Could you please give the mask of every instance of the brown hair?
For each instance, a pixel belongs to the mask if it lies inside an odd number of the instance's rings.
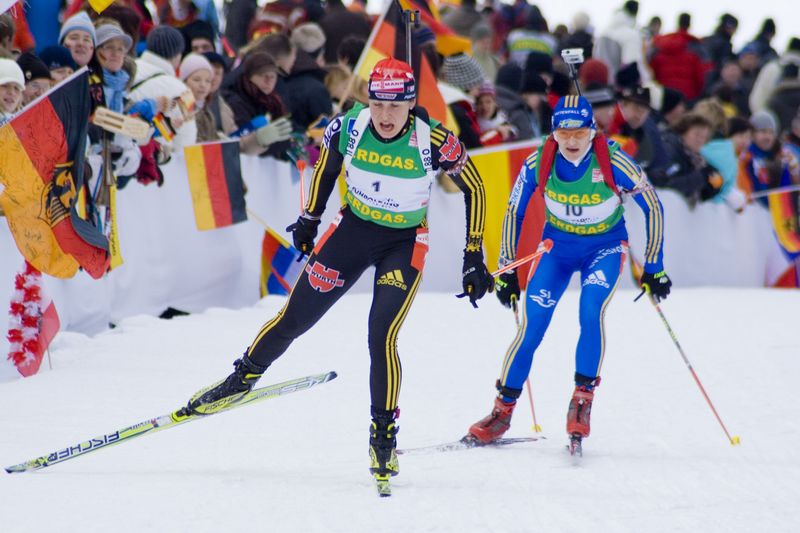
[[[724,108],[718,99],[713,97],[701,100],[695,104],[692,113],[703,116],[710,124],[712,130],[712,134],[716,133],[727,137],[727,129],[728,123]]]
[[[712,123],[704,116],[698,113],[690,112],[680,117],[672,128],[675,133],[679,135],[682,135],[692,128],[697,127],[702,127],[712,129],[713,127]]]

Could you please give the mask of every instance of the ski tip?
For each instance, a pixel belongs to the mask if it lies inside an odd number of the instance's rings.
[[[732,447],[733,446],[736,446],[741,444],[740,437],[738,436],[734,436],[730,439]]]
[[[332,380],[338,377],[338,373],[335,371],[331,371],[327,374],[329,375],[329,380]]]

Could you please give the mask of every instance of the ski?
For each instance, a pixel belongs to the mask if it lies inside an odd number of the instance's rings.
[[[388,497],[392,494],[389,474],[373,474],[374,479],[376,483],[377,492],[380,497]]]
[[[470,449],[479,448],[492,448],[501,447],[514,444],[536,441],[543,437],[531,437],[501,438],[487,444],[483,444],[468,435],[459,440],[446,443],[414,448],[400,449],[396,450],[398,454],[407,455],[425,454],[439,452],[446,452]]]
[[[39,470],[105,448],[139,437],[175,427],[182,424],[236,408],[279,396],[303,390],[333,380],[337,375],[335,371],[309,376],[255,389],[244,395],[238,402],[227,405],[215,413],[204,415],[194,414],[184,407],[165,415],[143,421],[128,427],[103,434],[16,465],[4,468],[10,474]]]

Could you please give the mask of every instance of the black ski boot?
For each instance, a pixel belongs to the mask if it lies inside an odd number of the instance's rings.
[[[239,401],[244,395],[252,390],[255,384],[267,368],[252,362],[246,354],[240,359],[234,361],[235,371],[226,378],[197,392],[191,398],[187,407],[191,413],[201,415],[213,414],[228,405]]]
[[[398,474],[399,466],[396,451],[396,435],[399,429],[395,421],[397,411],[387,411],[372,409],[372,422],[370,428],[370,472],[377,477],[387,478]]]

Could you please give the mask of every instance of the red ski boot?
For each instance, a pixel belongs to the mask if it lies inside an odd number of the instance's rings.
[[[590,435],[590,417],[594,391],[589,389],[585,386],[576,386],[575,390],[569,405],[567,417],[567,433],[572,437],[576,437],[581,439]]]
[[[469,429],[467,439],[473,439],[480,445],[488,444],[500,438],[510,428],[510,421],[517,402],[505,403],[499,395],[495,400],[493,409],[490,415],[472,425]]]

